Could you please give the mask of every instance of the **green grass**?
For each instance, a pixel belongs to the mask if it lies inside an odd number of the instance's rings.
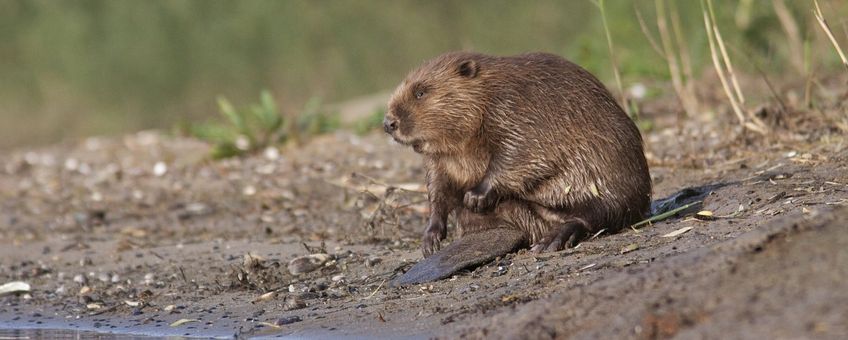
[[[69,136],[118,133],[139,129],[166,127],[180,121],[205,121],[216,113],[215,93],[237,102],[247,102],[265,88],[286,105],[280,110],[297,114],[315,97],[331,103],[392,88],[413,67],[425,59],[449,50],[470,49],[496,54],[511,54],[529,51],[553,51],[582,65],[611,85],[613,76],[600,14],[590,1],[538,0],[533,2],[501,0],[437,1],[296,1],[161,0],[139,1],[83,0],[6,0],[0,2],[0,147],[37,142],[52,142]],[[735,0],[716,0],[716,18],[730,49],[762,61],[766,72],[787,72],[787,51],[783,31],[768,0],[743,9]],[[655,21],[652,1],[607,1],[604,8],[624,88],[643,78],[668,79],[667,67],[646,42],[635,17],[634,6],[638,6],[648,24]],[[680,10],[683,33],[691,51],[695,75],[709,65],[709,53],[698,6],[687,0],[674,0]],[[822,73],[830,67],[839,67],[839,60],[828,45],[809,44],[808,67]],[[812,17],[810,4],[803,1],[785,1],[807,40],[818,37],[817,26],[807,24]],[[848,3],[822,0],[823,9],[834,26],[848,14]],[[334,125],[331,113],[319,118],[306,118],[319,131]],[[17,128],[26,116],[27,129]],[[750,65],[736,65],[743,73]],[[846,41],[837,26],[837,38]]]
[[[211,154],[212,158],[218,159],[236,156],[264,149],[269,146],[285,141],[289,137],[285,132],[285,123],[283,117],[278,111],[276,103],[268,91],[262,91],[259,103],[237,109],[224,97],[218,97],[218,104],[221,115],[224,119],[225,123],[206,123],[190,124],[187,131],[195,137],[213,143],[213,148]]]

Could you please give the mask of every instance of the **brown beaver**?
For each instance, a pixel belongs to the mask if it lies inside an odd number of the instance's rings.
[[[383,127],[399,143],[410,146],[424,157],[431,214],[421,242],[425,259],[396,281],[395,285],[430,281],[446,277],[465,267],[481,264],[525,245],[535,252],[556,251],[574,245],[590,233],[603,229],[614,232],[643,218],[651,205],[651,182],[639,130],[599,80],[579,66],[553,54],[533,53],[504,57],[465,52],[451,52],[429,60],[408,75],[391,96]],[[447,218],[456,212],[460,239],[439,253],[440,241],[447,236]]]

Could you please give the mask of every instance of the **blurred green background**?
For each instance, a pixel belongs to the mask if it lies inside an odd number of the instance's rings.
[[[480,0],[476,1],[271,1],[171,0],[167,1],[75,0],[1,0],[0,5],[0,148],[47,143],[93,134],[114,134],[148,128],[168,129],[181,122],[202,121],[219,114],[215,98],[221,94],[236,104],[256,102],[261,89],[268,89],[283,113],[296,116],[313,97],[329,104],[392,89],[411,68],[430,57],[449,50],[470,49],[493,54],[510,54],[538,50],[558,53],[588,68],[613,88],[610,60],[597,5],[589,0],[549,1]],[[740,53],[759,61],[766,71],[801,77],[806,75],[789,72],[789,56],[794,52],[786,45],[786,35],[774,10],[774,0],[715,1],[717,14],[724,35],[737,59]],[[650,46],[635,15],[637,6],[656,37],[656,2],[615,0],[606,2],[606,13],[625,85],[645,78],[667,80],[667,64]],[[807,69],[837,69],[838,60],[812,19],[812,1],[784,1],[800,29]],[[695,70],[703,70],[709,57],[700,4],[694,0],[682,0],[669,3],[678,9]],[[847,41],[845,1],[822,1],[825,12],[843,45]],[[742,61],[737,62],[742,70],[749,67]]]

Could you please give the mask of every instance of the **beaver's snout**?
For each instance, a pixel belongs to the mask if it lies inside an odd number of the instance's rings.
[[[391,134],[398,129],[398,120],[389,116],[386,116],[383,121],[383,125],[384,129],[385,132]]]

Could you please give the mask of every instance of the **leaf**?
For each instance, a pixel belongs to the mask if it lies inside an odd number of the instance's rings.
[[[269,91],[263,90],[260,95],[260,108],[258,115],[262,121],[265,128],[270,132],[276,130],[282,124],[282,120],[278,112],[277,106],[272,96]]]
[[[281,326],[273,323],[267,322],[258,322],[258,324],[262,325],[276,329],[278,329],[282,328]]]
[[[712,220],[716,219],[712,211],[703,210],[695,214],[694,218],[701,220]]]
[[[227,158],[239,155],[244,152],[238,148],[234,143],[221,143],[216,145],[211,152],[212,159],[220,159]]]
[[[217,101],[222,115],[228,119],[238,130],[244,132],[247,128],[243,118],[235,109],[232,105],[226,98],[222,97],[218,97]]]
[[[687,232],[694,228],[690,226],[686,227],[684,227],[669,233],[661,236],[663,237],[675,237]]]
[[[215,143],[233,142],[235,139],[237,134],[233,130],[221,125],[213,124],[197,124],[189,127],[189,133],[196,138]]]
[[[639,248],[638,244],[633,243],[626,246],[621,249],[620,254],[624,254],[639,249]]]
[[[170,324],[170,327],[178,327],[187,323],[196,322],[200,321],[196,319],[180,319]]]

